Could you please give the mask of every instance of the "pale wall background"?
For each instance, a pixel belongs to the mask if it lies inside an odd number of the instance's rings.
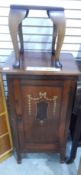
[[[24,46],[25,50],[44,51],[51,51],[51,47],[52,31],[52,23],[50,19],[49,20],[45,11],[30,11],[28,18],[25,19],[23,23],[23,28],[24,42]],[[58,6],[62,6],[65,8],[66,24],[66,32],[63,46],[61,52],[65,52],[72,53],[75,58],[80,59],[81,59],[81,0],[60,0],[61,3],[59,5],[59,1],[57,0],[58,4]],[[8,17],[10,4],[20,3],[19,2],[15,0],[8,0],[6,1],[2,0],[2,2],[0,2],[0,63],[4,64],[4,63],[13,50],[13,48],[10,35],[9,33],[8,24]],[[52,7],[54,4],[54,0],[51,1],[41,0],[41,4],[43,5],[44,4],[49,5],[49,1]],[[25,1],[20,1],[20,2],[27,3],[28,0],[27,1],[23,0]],[[28,3],[34,2],[31,0]]]
[[[9,55],[11,54],[13,50],[13,46],[11,40],[11,38],[9,32],[8,23],[8,19],[10,4],[15,4],[21,3],[26,4],[24,3],[31,4],[38,5],[38,4],[50,6],[54,6],[55,3],[57,6],[61,6],[65,8],[66,24],[66,30],[65,37],[63,45],[61,52],[66,53],[72,53],[75,59],[81,60],[81,0],[57,0],[28,0],[21,0],[20,2],[17,0],[6,0],[8,1],[3,0],[1,1],[0,2],[0,65],[3,66],[6,61],[7,60]],[[45,11],[30,11],[28,18],[26,18],[23,22],[23,28],[24,42],[24,46],[25,50],[32,51],[30,50],[39,51],[50,52],[51,50],[52,29],[52,23],[50,19],[49,20]]]

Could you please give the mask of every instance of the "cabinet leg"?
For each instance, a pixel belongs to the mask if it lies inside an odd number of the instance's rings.
[[[21,154],[19,153],[17,153],[17,163],[19,164],[23,163],[22,162]]]
[[[66,163],[68,164],[73,163],[74,159],[75,158],[66,157],[65,162]]]
[[[80,128],[81,120],[81,108],[79,108],[78,111],[76,124],[74,134],[74,138],[73,139],[71,151],[70,156],[69,158],[66,158],[66,163],[68,163],[68,164],[73,162],[76,156],[78,145],[80,137],[81,131],[81,126]]]
[[[64,163],[65,161],[65,149],[62,148],[60,151],[60,163]]]

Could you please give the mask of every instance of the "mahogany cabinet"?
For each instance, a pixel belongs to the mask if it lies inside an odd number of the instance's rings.
[[[61,61],[63,65],[63,69],[60,71],[55,71],[50,65],[51,61],[50,58],[50,54],[42,53],[42,57],[40,53],[27,53],[24,58],[20,59],[22,60],[21,69],[13,69],[9,64],[9,69],[5,67],[1,72],[6,73],[8,86],[9,95],[9,99],[11,112],[11,117],[10,124],[11,122],[14,143],[14,147],[16,151],[17,155],[17,160],[19,164],[21,161],[22,153],[29,152],[55,152],[60,153],[60,157],[62,162],[64,161],[65,157],[65,153],[68,133],[70,120],[72,109],[76,88],[77,79],[79,74],[79,71],[75,62],[73,58],[70,54],[65,54],[61,56]],[[13,61],[13,55],[12,57],[12,63]]]

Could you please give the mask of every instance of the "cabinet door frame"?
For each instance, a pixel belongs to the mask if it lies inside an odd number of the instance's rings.
[[[52,87],[54,82],[60,81],[60,82],[63,87],[62,103],[61,106],[62,106],[60,118],[59,135],[59,148],[58,148],[61,155],[61,159],[63,160],[65,156],[66,143],[67,137],[69,126],[70,118],[72,110],[73,101],[73,97],[75,93],[76,81],[74,77],[73,78],[71,77],[69,81],[69,77],[66,77],[66,79],[62,77],[61,80],[59,77],[55,77],[55,78],[50,80],[46,78],[46,82],[45,81],[44,82],[45,78],[43,79],[44,85],[49,85],[48,84],[48,82],[50,82],[49,84],[50,88],[52,84]],[[27,77],[24,78],[24,76],[9,76],[8,79],[9,88],[10,92],[10,100],[12,104],[13,108],[12,110],[14,115],[13,119],[15,124],[14,125],[15,129],[16,146],[18,154],[19,154],[24,151],[24,139],[23,126],[21,121],[22,121],[23,110],[22,109],[22,99],[21,88],[21,84],[25,83],[30,84],[31,81],[31,85],[36,82],[37,80],[40,87],[40,82],[37,77],[37,79],[29,80],[29,77],[27,80]],[[15,97],[16,103],[16,108],[14,108],[14,102],[13,104],[14,99]],[[18,133],[21,127],[21,135],[18,134]],[[20,108],[18,107],[19,105],[20,107]],[[21,145],[19,144],[22,143]],[[18,126],[17,124],[18,122]],[[42,77],[41,78],[42,80]],[[47,84],[46,83],[47,82]]]

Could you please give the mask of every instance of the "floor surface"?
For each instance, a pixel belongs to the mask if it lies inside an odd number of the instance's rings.
[[[70,165],[64,163],[62,164],[60,163],[59,156],[58,154],[45,154],[41,153],[41,154],[36,153],[38,154],[33,153],[31,154],[27,154],[27,157],[23,158],[22,160],[22,164],[17,164],[15,157],[13,155],[6,160],[1,163],[0,164],[0,175],[77,175],[77,171],[79,163],[79,162],[81,155],[81,148],[78,148],[77,155],[75,160],[72,164],[68,164]]]

